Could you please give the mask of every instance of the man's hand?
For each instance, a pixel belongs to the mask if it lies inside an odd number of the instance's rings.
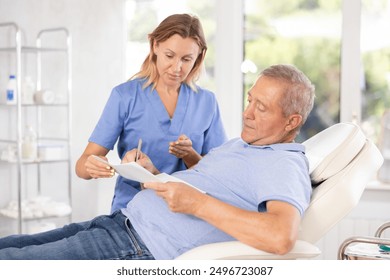
[[[156,194],[165,200],[168,206],[171,211],[181,213],[195,215],[208,196],[189,186],[184,183],[176,182],[159,183],[155,182],[144,183],[144,187],[147,189],[151,189],[155,190]]]

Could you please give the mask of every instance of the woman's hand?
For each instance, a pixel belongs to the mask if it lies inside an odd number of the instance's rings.
[[[140,165],[146,169],[153,174],[155,174],[155,175],[160,173],[158,169],[156,168],[151,160],[145,153],[139,152],[137,161],[136,159],[137,149],[133,149],[129,151],[128,151],[122,159],[122,163],[134,162],[135,161]]]
[[[179,158],[182,158],[188,168],[189,168],[198,163],[198,162],[202,157],[198,154],[194,148],[193,148],[191,139],[187,137],[187,136],[183,134],[174,142],[170,142],[169,149],[169,153]]]
[[[90,175],[90,177],[95,179],[100,178],[110,178],[114,176],[115,172],[113,168],[107,164],[104,163],[95,158],[94,157],[93,155],[89,155],[86,159],[84,164],[86,172]],[[98,156],[103,160],[108,162],[107,158],[104,156]]]
[[[113,177],[115,173],[113,169],[108,165],[101,162],[95,159],[92,155],[95,155],[106,161],[107,161],[106,155],[110,151],[104,147],[92,142],[89,142],[83,153],[77,161],[75,167],[76,174],[81,178],[85,179],[100,178],[108,178]]]

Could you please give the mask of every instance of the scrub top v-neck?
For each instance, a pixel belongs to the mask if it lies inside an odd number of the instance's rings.
[[[143,88],[144,80],[140,79],[135,79],[119,85],[114,88],[106,104],[102,114],[89,140],[110,150],[117,149],[119,157],[122,158],[126,152],[137,147],[138,139],[142,138],[143,143],[142,151],[149,156],[158,170],[169,174],[173,172],[186,169],[184,161],[168,153],[169,143],[176,140],[181,134],[185,134],[191,139],[194,149],[201,155],[207,154],[212,148],[219,146],[227,140],[216,99],[213,93],[198,86],[196,93],[187,84],[181,84],[177,104],[172,119],[170,117],[157,91],[150,86]],[[114,211],[124,207],[140,189],[139,183],[118,176],[111,210]]]
[[[176,106],[172,119],[168,113],[158,93],[155,89],[150,93],[146,95],[153,109],[156,116],[157,120],[160,124],[162,131],[167,133],[174,134],[180,133],[185,115],[186,114],[191,92],[187,90],[185,86],[181,86],[180,89]]]

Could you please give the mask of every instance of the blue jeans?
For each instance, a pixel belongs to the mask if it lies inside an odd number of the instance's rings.
[[[152,255],[132,226],[128,218],[119,211],[117,211],[112,214],[105,216],[99,216],[92,220],[87,222],[69,224],[61,228],[41,233],[30,235],[13,235],[6,237],[0,239],[0,259],[45,260],[77,260],[86,259],[91,260],[104,259],[139,260],[154,259]]]

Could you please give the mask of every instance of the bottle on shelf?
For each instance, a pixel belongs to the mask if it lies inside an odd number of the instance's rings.
[[[22,145],[22,159],[25,160],[29,161],[33,161],[37,159],[37,146],[38,148],[37,141],[37,135],[32,126],[27,124],[23,138]]]
[[[15,75],[10,75],[9,78],[7,85],[6,92],[6,103],[11,105],[17,103],[17,88],[16,79]]]
[[[26,76],[23,81],[22,84],[22,103],[25,104],[32,104],[34,103],[33,96],[35,89],[35,85],[31,77],[30,76]]]
[[[55,97],[54,92],[48,89],[43,89],[45,90],[40,90],[35,92],[33,96],[33,99],[35,104],[53,104],[55,100]]]

